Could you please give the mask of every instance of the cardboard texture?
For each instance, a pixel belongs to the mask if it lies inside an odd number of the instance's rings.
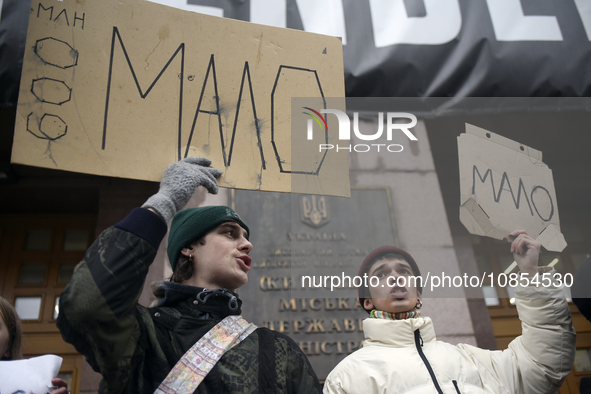
[[[497,239],[507,239],[509,233],[518,229],[524,229],[541,243],[547,250],[561,252],[567,244],[560,230],[558,210],[552,172],[542,161],[542,153],[525,145],[472,125],[466,123],[466,132],[458,137],[458,145],[461,201],[460,208],[460,220],[471,234],[488,236]]]
[[[347,154],[328,153],[318,174],[293,174],[289,169],[292,153],[309,149],[303,129],[301,139],[291,139],[291,97],[344,97],[342,45],[339,38],[198,14],[141,0],[65,1],[33,0],[22,74],[12,156],[13,163],[107,176],[159,181],[167,165],[188,156],[204,156],[225,173],[219,181],[220,186],[245,189],[350,196]],[[292,190],[292,176],[304,179],[295,183],[304,190]]]

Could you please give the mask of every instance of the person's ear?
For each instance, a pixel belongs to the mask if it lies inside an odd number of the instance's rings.
[[[193,252],[193,248],[191,247],[186,247],[182,249],[181,250],[181,254],[187,257],[189,257]]]
[[[372,310],[375,309],[374,305],[371,299],[369,298],[365,298],[363,304],[364,309],[368,310]]]

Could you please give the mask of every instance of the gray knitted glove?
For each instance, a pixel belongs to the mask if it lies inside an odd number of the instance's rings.
[[[167,167],[161,180],[158,193],[150,197],[141,207],[146,208],[150,207],[154,209],[163,217],[166,222],[170,221],[176,212],[183,208],[188,202],[195,190],[199,186],[204,186],[211,194],[217,194],[218,190],[218,185],[216,180],[223,172],[210,166],[211,160],[201,157],[189,157],[172,164]]]

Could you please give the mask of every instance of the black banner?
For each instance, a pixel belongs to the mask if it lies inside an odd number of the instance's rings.
[[[591,5],[585,0],[325,0],[241,0],[156,0],[163,4],[226,17],[339,36],[343,37],[346,93],[350,97],[541,97],[546,96],[585,97],[591,94]],[[30,5],[28,0],[3,0],[0,26],[0,106],[15,106]],[[47,7],[55,5],[53,0],[48,0]]]

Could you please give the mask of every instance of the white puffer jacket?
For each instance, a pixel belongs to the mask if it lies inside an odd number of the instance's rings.
[[[519,287],[515,291],[517,308],[522,325],[522,335],[511,342],[505,351],[491,351],[464,344],[456,346],[436,340],[433,323],[429,317],[394,321],[378,319],[367,319],[363,321],[365,340],[363,347],[340,362],[328,376],[324,388],[324,393],[396,394],[441,393],[457,394],[478,393],[502,394],[511,393],[540,394],[556,392],[572,368],[574,359],[576,336],[572,326],[570,312],[562,291],[558,289],[530,286],[525,288]]]

